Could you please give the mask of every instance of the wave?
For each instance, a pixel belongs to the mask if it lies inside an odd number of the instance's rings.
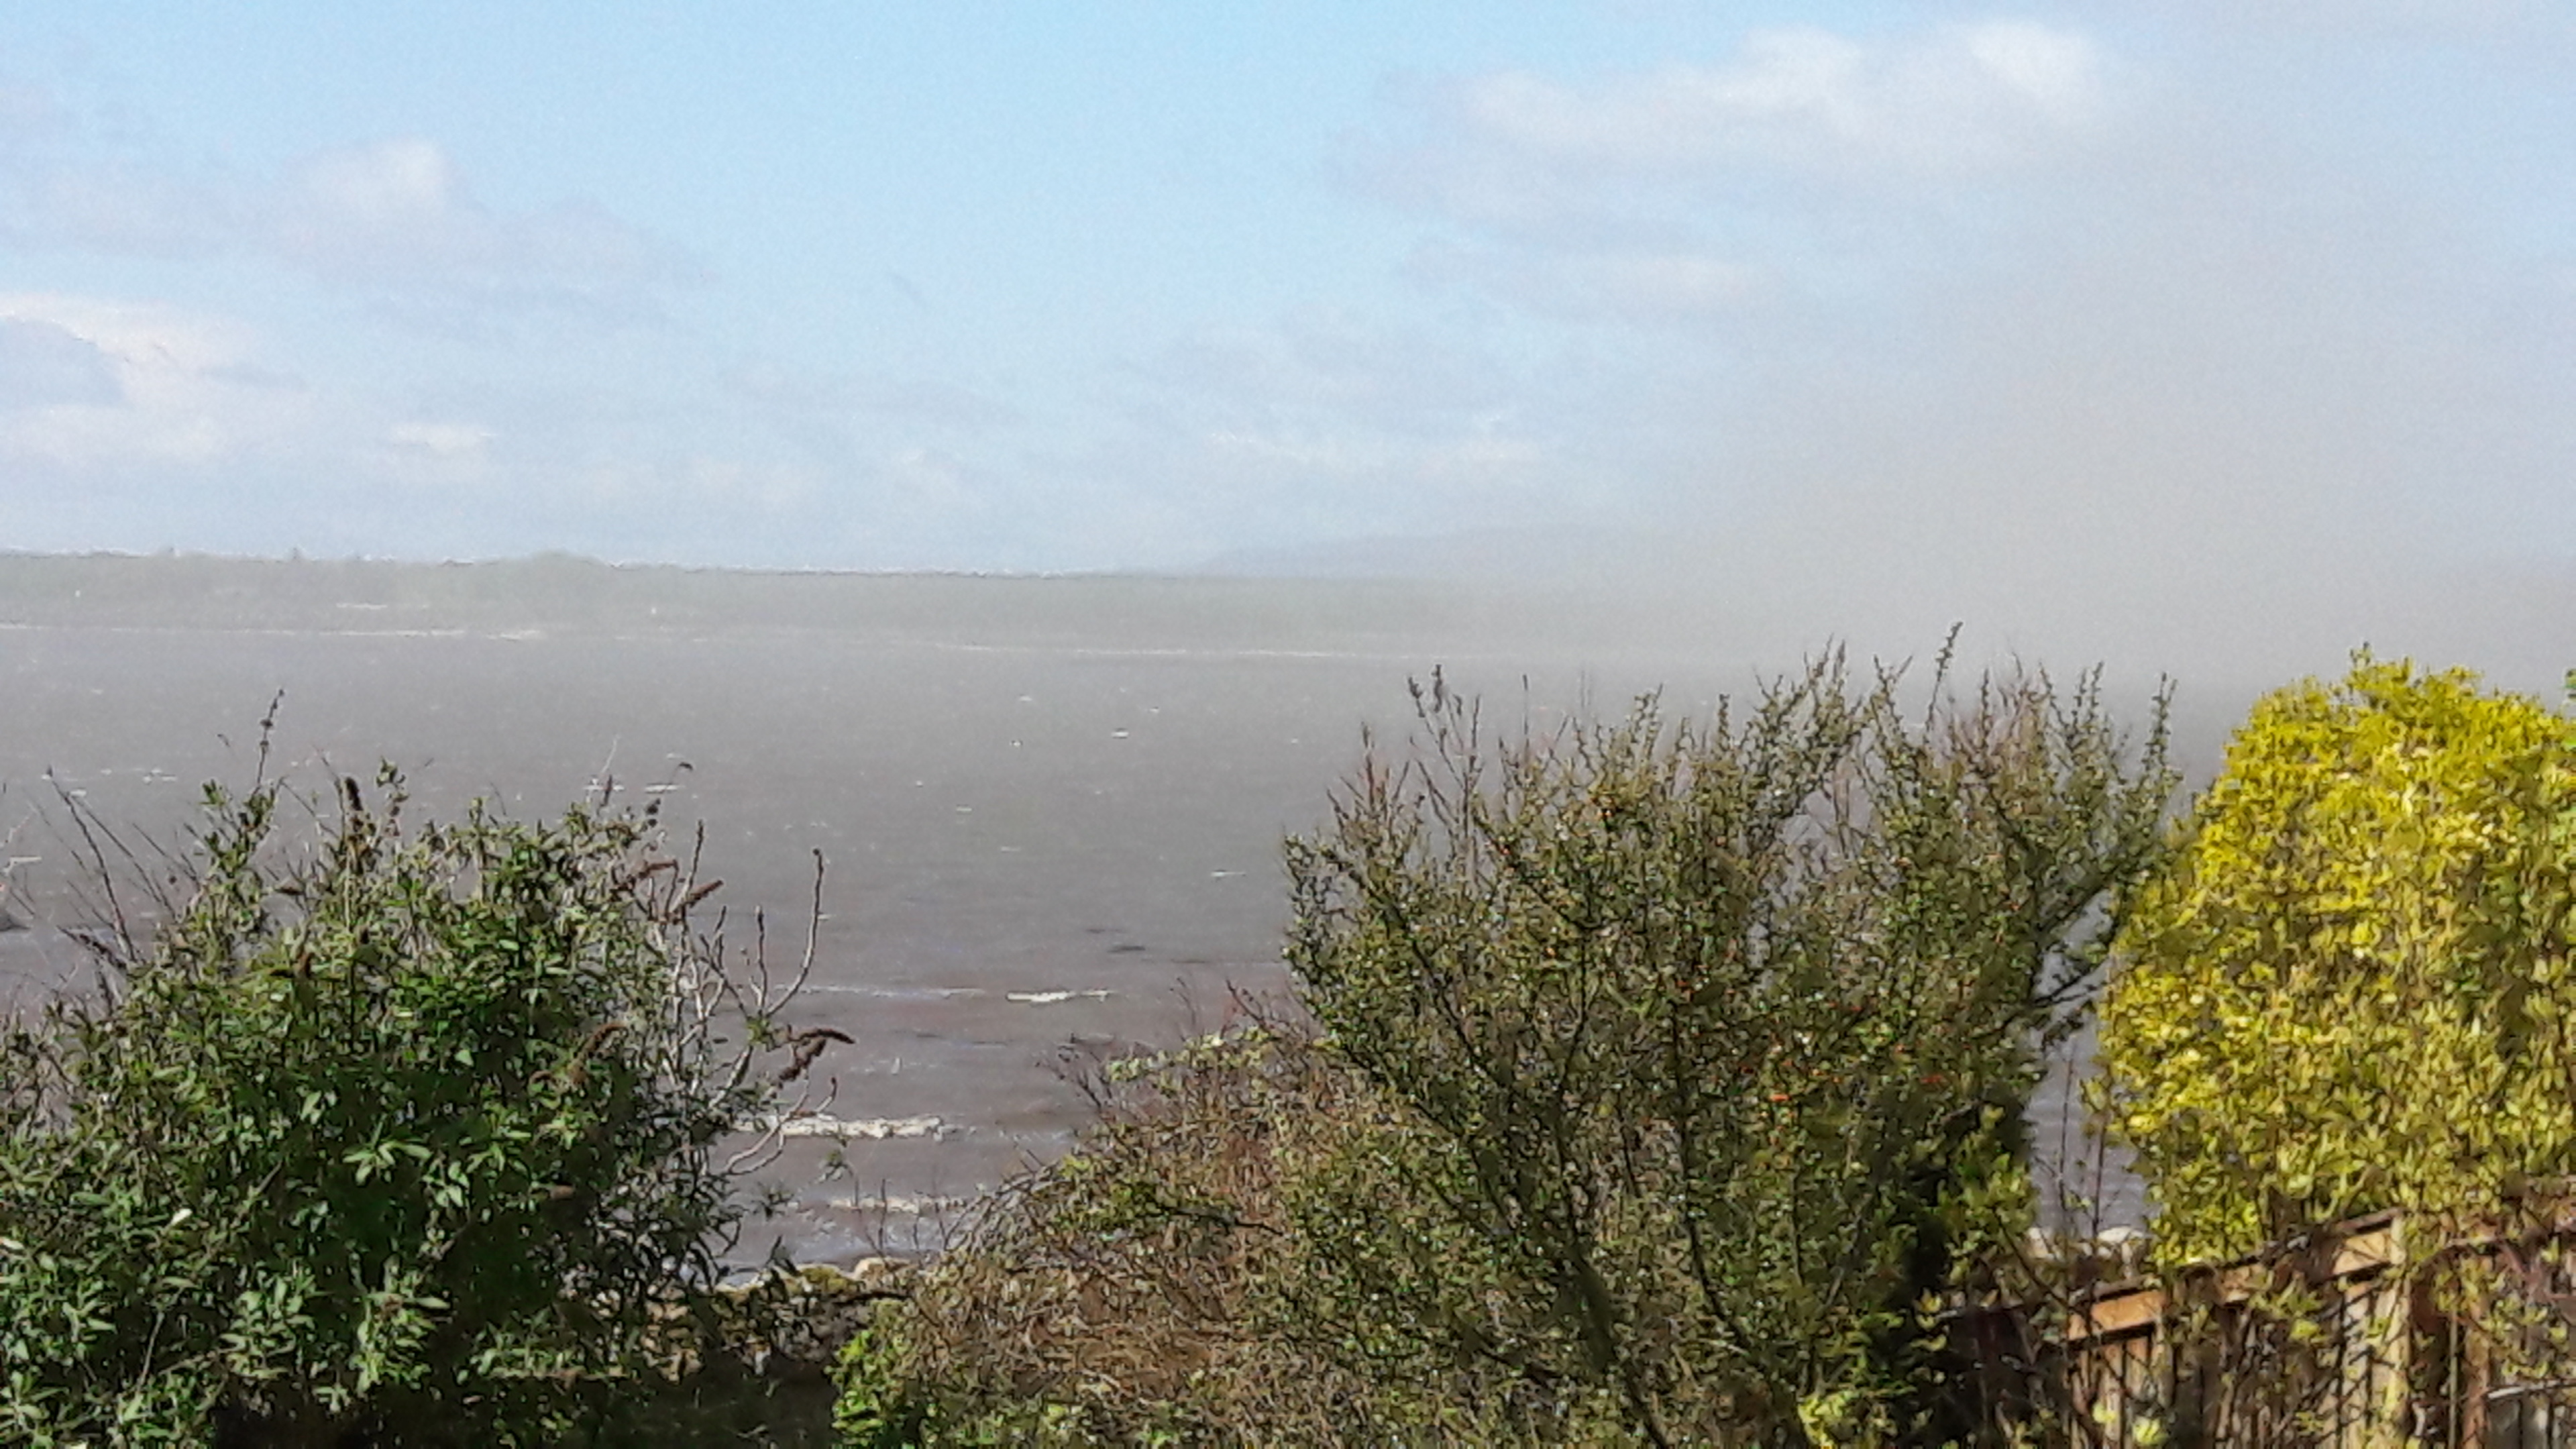
[[[958,1213],[977,1204],[981,1199],[981,1193],[964,1195],[909,1194],[889,1194],[867,1197],[836,1197],[823,1204],[833,1211],[859,1213],[882,1213],[900,1216],[928,1217]]]
[[[844,1118],[822,1113],[806,1112],[752,1118],[739,1125],[739,1130],[757,1133],[773,1132],[782,1137],[885,1140],[890,1139],[921,1139],[942,1140],[962,1133],[968,1129],[948,1124],[937,1115],[902,1118]]]

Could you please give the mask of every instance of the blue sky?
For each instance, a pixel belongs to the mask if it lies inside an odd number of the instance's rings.
[[[0,547],[454,557],[564,549],[608,558],[797,567],[1162,570],[1405,556],[1578,561],[1592,576],[1831,576],[1941,588],[1970,607],[2004,574],[2101,581],[2139,606],[2218,584],[2250,591],[2403,562],[2564,564],[2576,535],[2576,6],[2491,0],[2155,0],[2027,5],[1567,3],[1406,4],[152,5],[32,1],[0,10]]]

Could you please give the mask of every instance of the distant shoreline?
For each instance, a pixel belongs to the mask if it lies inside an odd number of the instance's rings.
[[[823,634],[949,647],[1096,651],[1124,656],[1162,652],[1346,657],[1352,648],[1417,661],[1527,652],[1616,651],[1638,641],[1639,621],[1542,588],[1394,578],[1306,578],[1215,574],[880,572],[709,568],[664,564],[613,564],[556,553],[509,560],[429,563],[375,559],[251,558],[196,554],[48,554],[0,551],[0,629],[97,628],[404,638],[670,637]]]

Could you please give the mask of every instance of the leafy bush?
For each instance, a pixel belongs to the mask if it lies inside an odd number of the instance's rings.
[[[2388,1206],[2489,1224],[2520,1193],[2576,1173],[2576,971],[2571,971],[2570,924],[2576,884],[2576,724],[2527,697],[2489,692],[2467,671],[2427,672],[2362,656],[2340,683],[2302,682],[2264,698],[2230,744],[2224,770],[2188,820],[2177,851],[2143,889],[2121,944],[2128,961],[2104,1008],[2102,1110],[2133,1149],[2158,1201],[2157,1247],[2169,1262],[2232,1256],[2308,1228]]]
[[[2128,760],[2090,681],[2062,701],[2042,677],[2015,676],[1909,716],[1890,676],[1856,692],[1830,662],[1770,690],[1748,716],[1668,730],[1649,701],[1625,720],[1496,744],[1439,681],[1417,696],[1425,734],[1410,758],[1369,761],[1336,802],[1333,828],[1287,849],[1294,913],[1287,955],[1320,1038],[1272,1024],[1130,1069],[1130,1089],[1076,1154],[1005,1197],[926,1279],[915,1307],[851,1357],[845,1412],[857,1443],[981,1443],[1037,1423],[1066,1442],[1785,1443],[1934,1432],[1932,1295],[1975,1245],[2026,1226],[2022,1115],[2043,1046],[2076,1024],[2135,875],[2151,860],[2168,792],[2161,710],[2139,758]]]
[[[691,915],[711,888],[659,848],[651,816],[578,806],[551,823],[517,824],[475,806],[460,823],[405,829],[399,781],[387,772],[381,805],[345,781],[337,819],[299,852],[280,819],[301,800],[269,782],[237,797],[210,786],[191,890],[144,943],[116,931],[103,992],[9,1029],[0,1149],[0,1438],[28,1444],[563,1443],[599,1427],[619,1381],[657,1378],[695,1350],[723,1246],[753,1206],[740,1191],[748,1160],[723,1150],[739,1123],[774,1109],[782,1067],[801,1068],[819,1042],[784,1038],[773,1014],[787,991],[728,975],[723,943]]]
[[[982,1207],[968,1243],[926,1267],[902,1313],[884,1318],[844,1356],[840,1420],[846,1443],[859,1446],[1026,1444],[1628,1444],[1616,1413],[1550,1393],[1526,1393],[1518,1375],[1339,1315],[1335,1241],[1307,1233],[1309,1201],[1354,1167],[1353,1191],[1385,1183],[1369,1156],[1402,1149],[1406,1126],[1392,1104],[1319,1049],[1311,1030],[1256,1007],[1234,1027],[1167,1054],[1116,1061],[1093,1083],[1101,1113],[1073,1156],[1007,1187]]]
[[[1337,1053],[1410,1110],[1427,1150],[1390,1165],[1399,1197],[1431,1206],[1424,1230],[1352,1192],[1325,1230],[1345,1239],[1349,1302],[1386,1305],[1437,1343],[1614,1395],[1643,1440],[1784,1441],[1918,1430],[1929,1354],[1926,1296],[1950,1285],[1962,1238],[2022,1230],[2024,1115],[2043,1043],[2070,1031],[2097,973],[2128,882],[2151,860],[2170,781],[2160,712],[2141,761],[2131,766],[2089,680],[2062,702],[2041,675],[1991,681],[1964,702],[1939,677],[1920,720],[1899,710],[1892,676],[1856,694],[1831,663],[1772,690],[1749,715],[1666,732],[1649,706],[1623,723],[1489,750],[1471,708],[1432,690],[1428,759],[1364,772],[1338,805],[1332,833],[1291,847],[1294,917],[1288,956]],[[1495,1273],[1488,1284],[1388,1266],[1438,1262],[1442,1234],[1475,1242]]]

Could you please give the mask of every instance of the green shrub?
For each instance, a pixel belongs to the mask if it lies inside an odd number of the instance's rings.
[[[2025,676],[1907,714],[1889,677],[1856,692],[1833,663],[1771,689],[1748,716],[1668,730],[1649,702],[1625,720],[1497,744],[1437,681],[1419,699],[1425,735],[1408,758],[1372,758],[1336,802],[1333,827],[1287,849],[1294,915],[1287,950],[1313,1030],[1270,1021],[1124,1068],[1103,1119],[1070,1158],[1011,1190],[846,1367],[845,1423],[857,1443],[976,1444],[1046,1414],[1083,1444],[1783,1443],[1941,1434],[1928,1295],[1958,1286],[1974,1249],[2027,1226],[2022,1116],[2042,1048],[2076,1024],[2135,875],[2151,860],[2168,791],[2161,718],[2132,762],[2088,683],[2067,700]]]
[[[2129,964],[2112,986],[2104,1014],[2100,1108],[2135,1155],[2157,1201],[2157,1250],[2170,1263],[2234,1256],[2308,1228],[2383,1207],[2489,1225],[2519,1195],[2575,1174],[2576,963],[2570,949],[2576,878],[2576,724],[2529,697],[2488,692],[2466,671],[2427,672],[2362,656],[2340,683],[2302,682],[2264,698],[2230,743],[2224,769],[2181,830],[2179,848],[2142,892],[2121,944]]]
[[[1924,714],[1900,709],[1892,676],[1855,692],[1831,662],[1702,727],[1664,728],[1652,708],[1557,738],[1487,743],[1473,709],[1433,688],[1425,702],[1430,747],[1413,761],[1363,770],[1322,838],[1293,844],[1290,962],[1336,1053],[1406,1109],[1418,1151],[1386,1159],[1387,1183],[1352,1192],[1306,1231],[1345,1242],[1343,1301],[1441,1347],[1615,1398],[1630,1429],[1647,1442],[1802,1442],[1827,1425],[1840,1437],[1935,1434],[1933,1295],[1954,1285],[1967,1248],[2026,1228],[2025,1113],[2044,1045],[2076,1024],[2133,880],[2152,859],[2169,790],[2160,706],[2142,758],[2131,764],[2090,680],[2062,700],[2041,675],[1994,679],[1963,700],[1937,675]],[[1472,1243],[1477,1274],[1449,1276],[1450,1242]]]
[[[190,890],[145,942],[108,941],[105,990],[8,1031],[6,1116],[0,1119],[0,1439],[29,1444],[561,1444],[598,1429],[621,1381],[654,1381],[696,1352],[721,1249],[750,1210],[728,1134],[776,1104],[780,1062],[807,1055],[775,1025],[776,994],[728,976],[722,941],[702,934],[694,867],[660,853],[651,816],[580,806],[545,824],[516,824],[476,806],[458,823],[406,829],[398,779],[372,807],[352,780],[317,843],[299,849],[280,819],[303,801],[269,783],[237,797],[211,787]]]
[[[1115,1061],[1093,1082],[1101,1112],[1072,1156],[1010,1185],[982,1206],[966,1244],[924,1267],[907,1302],[843,1357],[843,1442],[856,1446],[1385,1444],[1478,1446],[1632,1443],[1612,1406],[1529,1391],[1514,1372],[1438,1351],[1340,1312],[1335,1261],[1346,1245],[1307,1233],[1308,1201],[1337,1180],[1362,1193],[1386,1184],[1370,1157],[1399,1149],[1406,1127],[1393,1105],[1319,1048],[1312,1031],[1252,1003],[1234,1027],[1165,1054]],[[1451,1274],[1471,1271],[1463,1256],[1443,1265]]]

